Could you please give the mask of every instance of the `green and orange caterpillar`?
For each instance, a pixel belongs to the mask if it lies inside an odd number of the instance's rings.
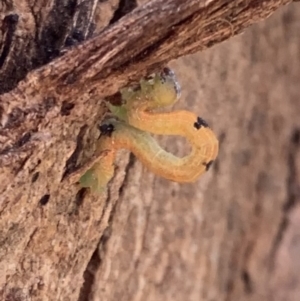
[[[196,181],[199,176],[205,172],[216,158],[218,153],[218,141],[214,133],[203,119],[188,111],[178,111],[163,113],[156,112],[154,110],[174,104],[179,97],[180,89],[174,74],[168,67],[150,79],[140,81],[140,86],[138,90],[127,88],[121,91],[124,104],[120,106],[109,105],[110,110],[118,119],[109,119],[99,127],[101,134],[97,147],[98,153],[107,152],[81,177],[80,182],[83,187],[91,187],[92,191],[103,192],[114,173],[114,164],[116,153],[119,149],[128,149],[150,170],[156,174],[170,180],[183,183]],[[189,155],[180,158],[162,149],[149,133],[161,135],[177,135],[185,137],[192,144],[192,149]]]

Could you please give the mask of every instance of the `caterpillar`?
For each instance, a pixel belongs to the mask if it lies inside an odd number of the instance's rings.
[[[165,67],[162,72],[156,74],[151,78],[141,80],[139,89],[126,88],[121,91],[123,102],[121,106],[108,105],[110,110],[118,119],[109,119],[99,126],[100,137],[97,143],[97,149],[98,153],[106,152],[80,179],[81,186],[90,187],[94,192],[103,192],[114,173],[114,164],[116,153],[119,149],[126,149],[130,151],[150,170],[154,173],[169,180],[182,183],[193,182],[208,169],[216,158],[218,153],[218,141],[214,133],[203,119],[188,111],[156,112],[156,110],[174,104],[180,96],[180,87],[172,70]],[[190,154],[181,158],[174,155],[161,148],[151,134],[166,135],[177,135],[186,137],[192,147]]]

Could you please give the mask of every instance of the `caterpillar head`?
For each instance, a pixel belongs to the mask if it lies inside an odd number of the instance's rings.
[[[181,89],[174,72],[169,68],[165,67],[161,72],[147,78],[148,92],[151,96],[150,96],[152,103],[152,107],[164,107],[175,103],[178,98],[179,98],[181,93]]]

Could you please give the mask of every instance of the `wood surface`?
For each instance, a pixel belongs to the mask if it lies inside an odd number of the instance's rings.
[[[271,0],[222,0],[172,0],[42,1],[17,0],[0,2],[0,300],[10,301],[45,300],[225,300],[300,300],[299,258],[300,184],[300,88],[300,7],[298,2]],[[176,107],[192,110],[210,123],[220,139],[220,156],[211,171],[194,184],[185,185],[169,182],[150,173],[126,151],[119,153],[115,176],[106,198],[99,198],[69,179],[78,167],[88,164],[95,151],[95,142],[98,135],[97,126],[106,114],[104,98],[114,97],[120,88],[167,64],[176,70],[184,94]],[[183,140],[163,137],[159,142],[169,150],[182,155],[188,149]]]

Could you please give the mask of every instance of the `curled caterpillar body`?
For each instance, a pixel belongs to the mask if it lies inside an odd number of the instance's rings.
[[[117,107],[110,105],[110,110],[122,121],[112,120],[108,120],[100,129],[102,133],[98,143],[98,150],[109,151],[107,155],[100,160],[82,177],[81,182],[82,186],[90,186],[94,190],[103,190],[113,175],[115,155],[117,150],[123,148],[127,149],[133,152],[143,164],[156,174],[173,181],[184,183],[185,182],[193,182],[211,166],[212,162],[216,159],[218,152],[218,141],[212,130],[211,130],[203,119],[188,111],[179,111],[164,113],[156,113],[155,109],[164,107],[173,104],[177,100],[180,89],[173,72],[168,69],[164,69],[162,73],[154,76],[151,80],[141,80],[140,90],[136,91],[128,89],[122,91],[123,98],[125,101],[124,105]],[[192,150],[190,154],[182,158],[180,158],[162,149],[150,133],[161,135],[177,135],[186,137],[192,146]]]

